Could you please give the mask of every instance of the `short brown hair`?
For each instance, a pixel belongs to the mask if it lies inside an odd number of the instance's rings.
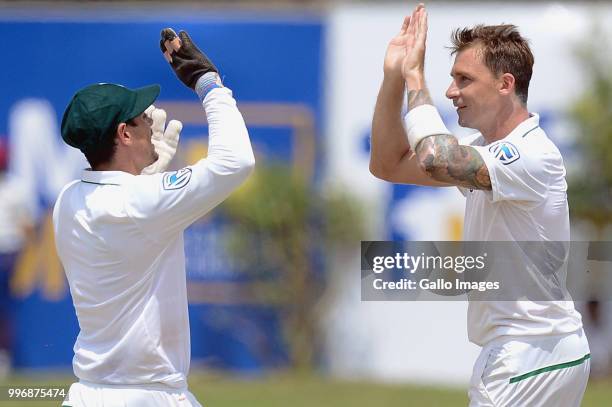
[[[532,75],[534,58],[527,40],[520,35],[516,26],[508,24],[490,26],[482,25],[477,25],[472,28],[456,29],[451,36],[451,56],[473,45],[480,45],[482,49],[483,63],[497,76],[507,72],[514,76],[516,93],[523,103],[527,103],[529,83]]]

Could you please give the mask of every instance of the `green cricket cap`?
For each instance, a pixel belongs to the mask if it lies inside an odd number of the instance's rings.
[[[140,115],[153,103],[160,93],[160,86],[155,84],[133,90],[120,85],[105,83],[101,83],[88,86],[80,90],[73,96],[64,113],[61,125],[61,134],[63,139],[67,144],[84,152],[93,151],[107,137],[113,137],[112,133],[120,123],[125,122]]]

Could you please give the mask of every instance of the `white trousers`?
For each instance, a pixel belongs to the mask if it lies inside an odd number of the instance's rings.
[[[493,341],[483,348],[474,366],[468,394],[471,407],[525,407],[579,407],[585,391],[590,371],[590,353],[586,337],[582,331],[569,335],[541,337],[516,337]]]
[[[181,390],[163,390],[149,386],[129,386],[101,385],[85,382],[72,383],[66,399],[63,403],[61,407],[203,407],[187,389]]]

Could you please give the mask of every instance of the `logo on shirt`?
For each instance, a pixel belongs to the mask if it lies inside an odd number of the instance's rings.
[[[490,147],[488,151],[492,152],[495,158],[502,162],[502,164],[507,165],[519,159],[520,158],[520,154],[518,150],[514,145],[509,142],[500,142]]]
[[[163,187],[166,190],[173,190],[183,188],[188,183],[190,179],[193,171],[189,168],[184,168],[177,171],[164,174],[162,181]]]

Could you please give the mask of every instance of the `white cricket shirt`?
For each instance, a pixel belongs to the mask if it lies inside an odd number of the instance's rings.
[[[513,241],[566,242],[570,240],[569,214],[566,191],[565,168],[561,154],[539,125],[539,117],[532,113],[529,118],[520,124],[505,138],[486,145],[484,139],[480,133],[470,137],[467,143],[463,139],[461,144],[470,144],[480,153],[488,169],[493,191],[460,189],[467,199],[465,212],[464,241]],[[468,336],[471,341],[481,346],[494,339],[504,336],[556,335],[574,332],[582,328],[581,316],[575,309],[572,301],[535,301],[470,301],[468,309]],[[530,287],[537,283],[525,268],[533,265],[533,260],[520,250],[510,250],[508,255],[512,257],[512,267],[517,267],[517,271],[510,277],[517,286]],[[566,290],[564,280],[560,283],[562,290]],[[581,349],[576,355],[584,356]]]
[[[190,334],[188,321],[183,230],[224,200],[250,173],[254,164],[254,158],[245,124],[229,89],[219,88],[211,90],[203,102],[209,125],[209,144],[208,157],[179,171],[137,176],[118,171],[83,171],[81,180],[72,182],[63,189],[55,205],[53,216],[57,251],[65,270],[79,323],[80,329],[74,348],[73,366],[75,375],[82,380],[102,384],[158,384],[162,387],[185,388],[190,359]]]

